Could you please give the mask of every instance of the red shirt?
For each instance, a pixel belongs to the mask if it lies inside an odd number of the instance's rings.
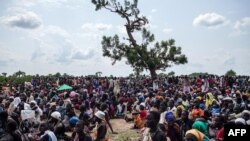
[[[221,128],[216,134],[216,138],[217,140],[222,141],[224,137],[224,128]]]
[[[142,110],[141,112],[140,110],[140,117],[142,120],[146,119],[147,113],[147,111],[146,110]]]

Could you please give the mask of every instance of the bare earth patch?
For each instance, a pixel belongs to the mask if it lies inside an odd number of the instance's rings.
[[[123,119],[111,119],[110,121],[115,132],[118,132],[118,134],[112,134],[110,130],[108,131],[108,135],[110,139],[110,141],[138,141],[140,134],[139,135],[139,130],[131,129],[132,125],[133,127],[133,122],[127,122]]]

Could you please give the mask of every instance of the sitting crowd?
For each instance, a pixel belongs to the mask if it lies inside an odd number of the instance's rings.
[[[146,77],[136,78],[78,77],[62,77],[54,79],[47,77],[34,77],[32,81],[24,84],[8,84],[9,90],[1,90],[0,95],[0,141],[87,141],[105,141],[109,140],[109,131],[114,134],[118,134],[113,129],[109,119],[116,118],[124,118],[127,122],[132,121],[135,123],[132,129],[140,129],[141,136],[139,140],[146,141],[178,141],[187,140],[191,141],[224,140],[224,124],[241,124],[245,125],[250,124],[250,96],[249,77],[241,76],[236,77],[200,76],[196,78],[185,76],[183,77],[177,77],[161,78],[154,80]],[[73,88],[62,90],[57,88],[65,83]]]

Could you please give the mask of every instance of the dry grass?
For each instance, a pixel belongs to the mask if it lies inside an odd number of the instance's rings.
[[[138,141],[139,135],[140,137],[139,130],[130,129],[133,125],[133,123],[131,122],[127,123],[125,120],[121,119],[113,119],[110,121],[115,132],[118,132],[118,134],[112,134],[110,130],[108,133],[109,138],[110,136],[110,141]]]

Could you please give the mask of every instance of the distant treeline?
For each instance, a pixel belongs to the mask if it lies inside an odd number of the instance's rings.
[[[9,76],[8,74],[4,72],[0,74],[0,86],[5,86],[8,84],[20,84],[26,82],[31,82],[32,78],[37,77],[49,77],[52,79],[56,79],[60,77],[69,77],[73,76],[66,73],[62,74],[58,72],[54,74],[42,75],[37,74],[35,75],[26,75],[26,73],[22,71],[18,71]],[[210,76],[212,75],[217,76],[219,75],[211,74],[210,74],[206,72],[205,73],[201,72],[194,72],[194,73],[187,75],[179,75],[182,76],[196,77],[201,76]],[[172,71],[168,73],[159,73],[158,76],[160,78],[166,77],[170,77],[177,76],[174,74],[176,73]],[[102,76],[102,72],[96,72],[95,74],[86,76],[84,77],[105,77],[105,76]],[[225,76],[236,76],[236,72],[232,70],[230,70],[225,73]],[[144,75],[139,75],[129,74],[128,77],[148,77]],[[106,76],[106,77],[113,77],[112,75],[110,76]]]

